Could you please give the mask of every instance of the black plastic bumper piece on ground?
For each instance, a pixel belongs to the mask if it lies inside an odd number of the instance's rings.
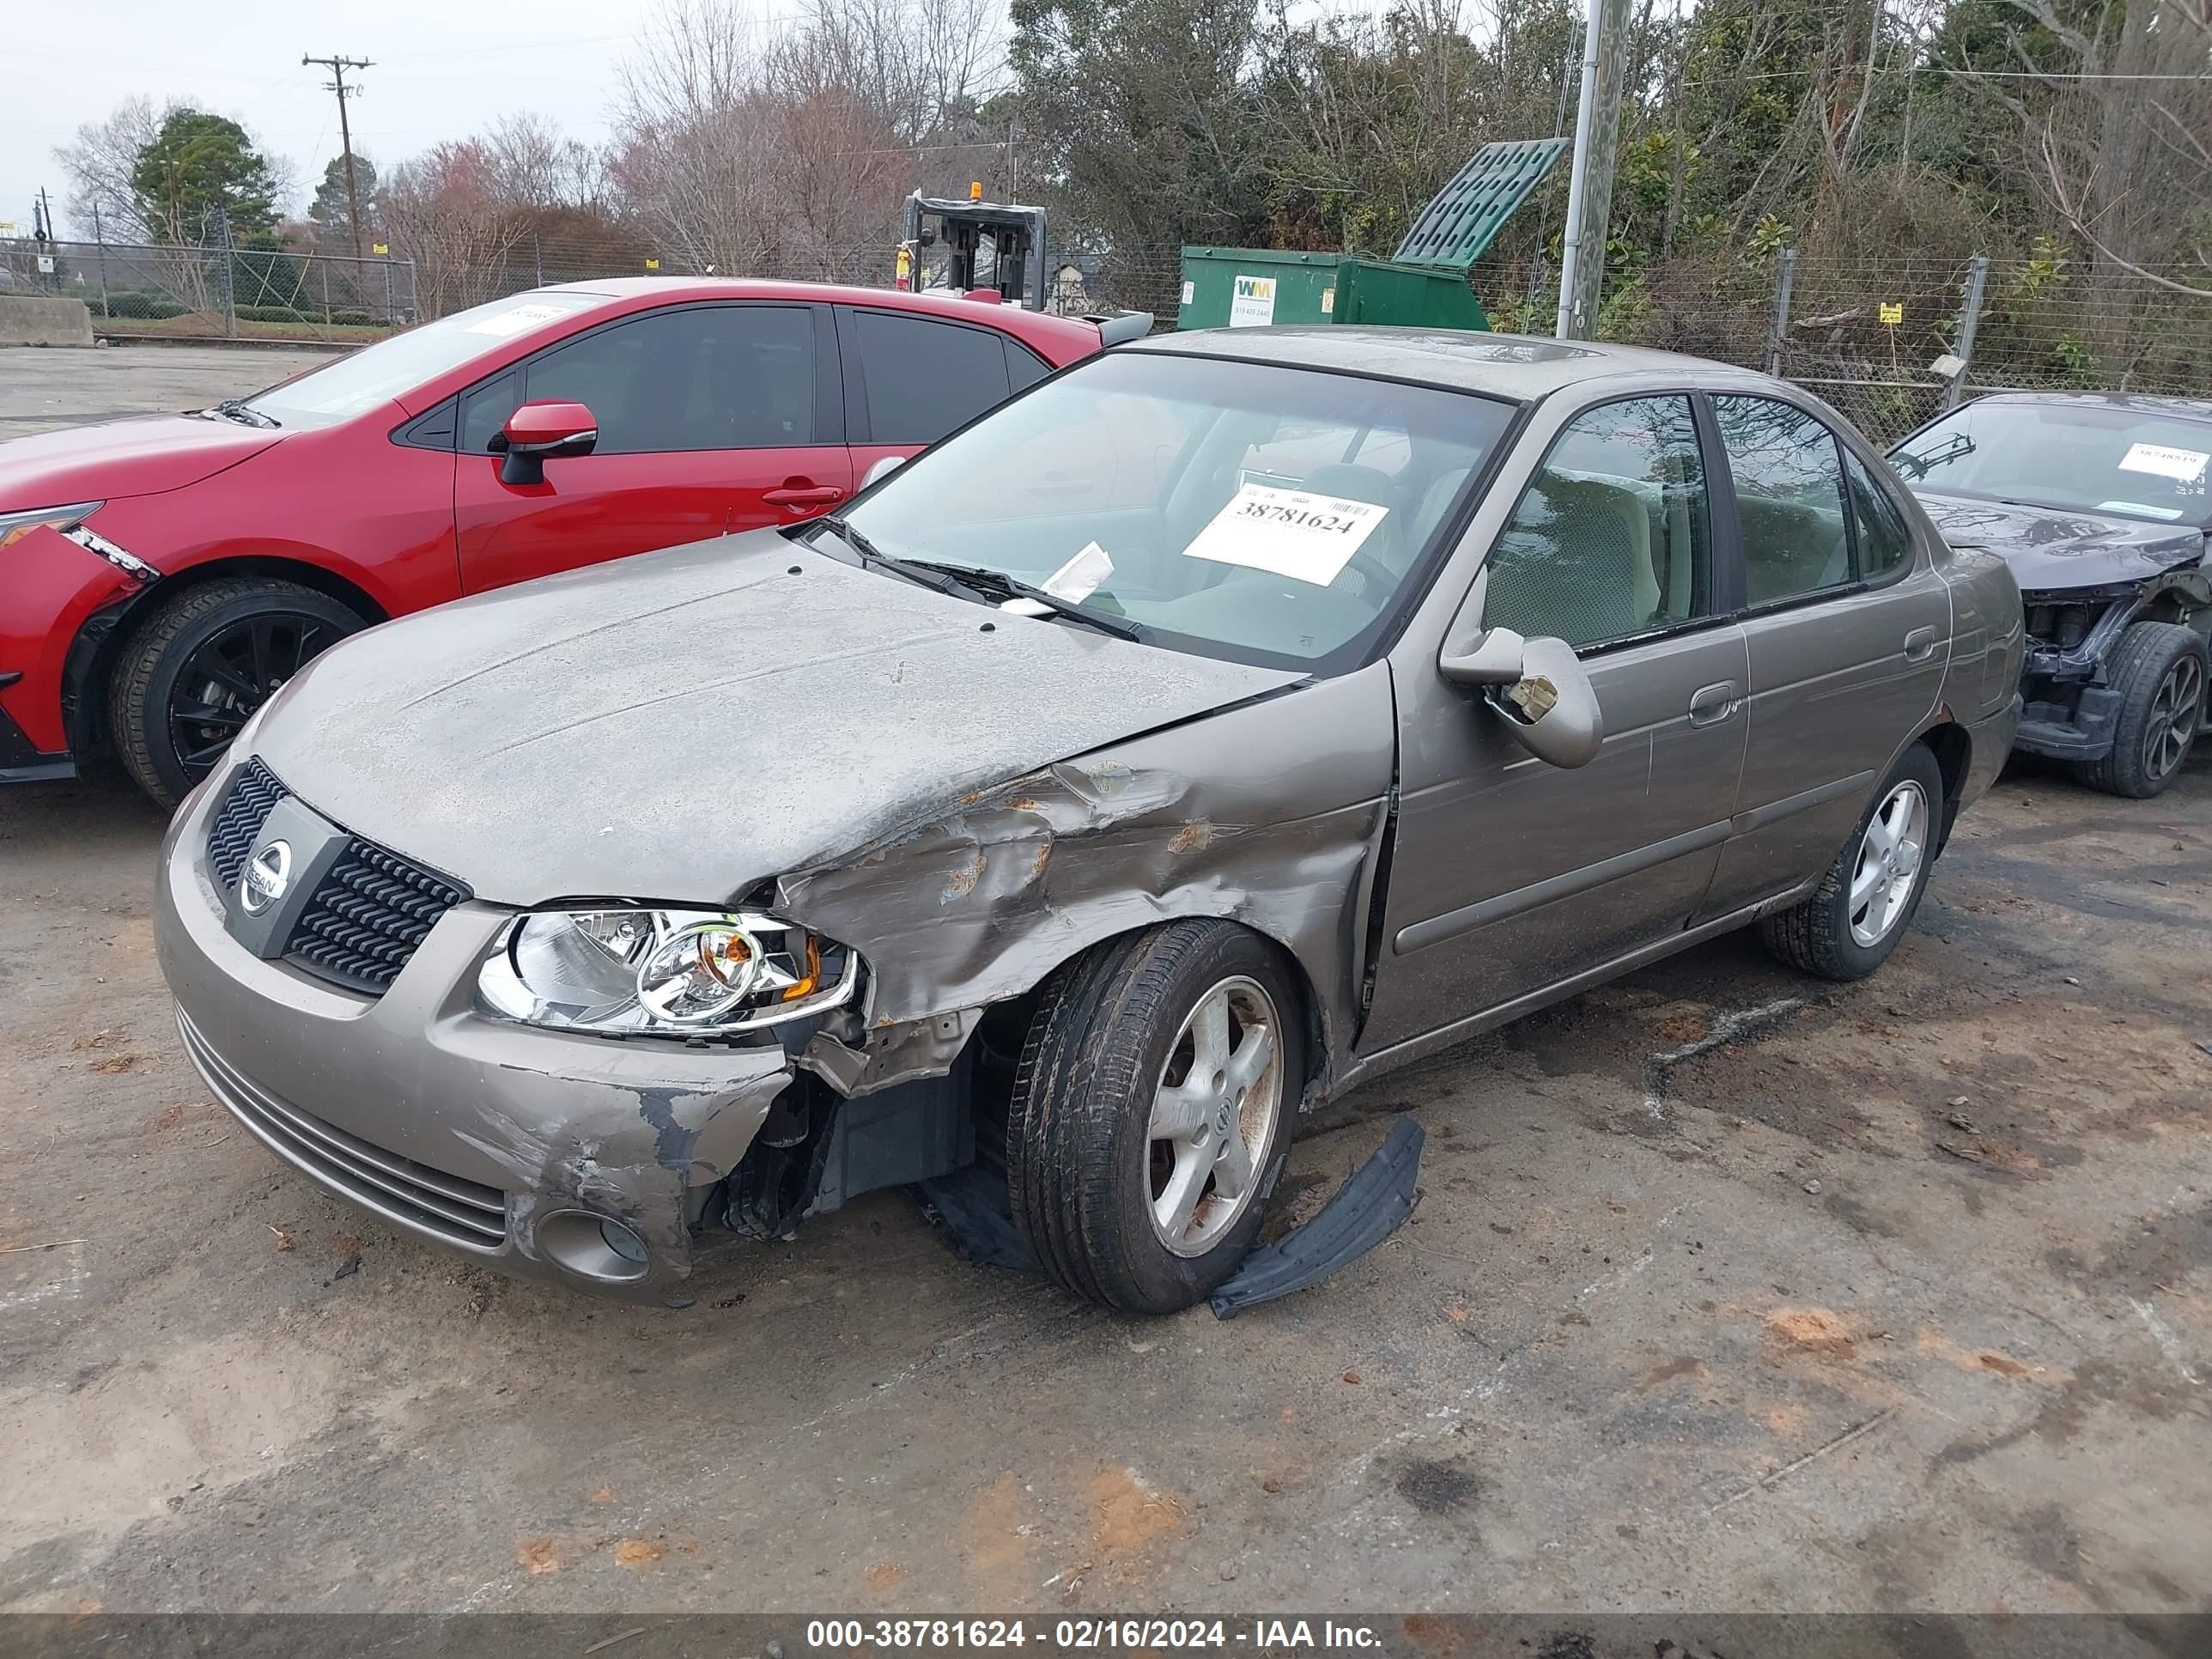
[[[2114,741],[2122,700],[2118,691],[2107,687],[2089,686],[2080,690],[2077,705],[2070,711],[2062,703],[2027,699],[2014,743],[2016,750],[2051,758],[2073,761],[2094,761],[2109,753]]]
[[[1416,1182],[1425,1132],[1410,1118],[1401,1118],[1382,1145],[1345,1183],[1317,1214],[1274,1243],[1254,1250],[1237,1273],[1215,1291],[1209,1303],[1217,1318],[1228,1319],[1254,1306],[1307,1287],[1351,1263],[1394,1234],[1412,1214],[1417,1199]]]
[[[1005,1178],[974,1164],[914,1183],[914,1188],[954,1253],[969,1263],[1027,1273],[1039,1272],[1038,1266],[1010,1216]]]

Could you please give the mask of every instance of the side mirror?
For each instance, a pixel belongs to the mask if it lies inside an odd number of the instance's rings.
[[[549,459],[578,457],[592,453],[599,439],[597,421],[586,405],[574,401],[522,404],[507,418],[495,447],[504,451],[500,481],[511,486],[544,483],[544,462]]]
[[[1439,657],[1438,669],[1443,678],[1455,684],[1484,687],[1516,683],[1522,676],[1526,643],[1523,636],[1510,629],[1495,626],[1486,630],[1471,651],[1456,653],[1448,650]]]
[[[1586,671],[1566,641],[1548,636],[1526,640],[1507,629],[1492,629],[1472,653],[1440,658],[1439,672],[1455,683],[1484,687],[1484,700],[1516,743],[1539,759],[1568,769],[1586,765],[1600,753],[1604,736],[1602,709]]]
[[[867,469],[861,482],[861,487],[865,489],[872,485],[903,465],[903,457],[892,455],[880,458]]]

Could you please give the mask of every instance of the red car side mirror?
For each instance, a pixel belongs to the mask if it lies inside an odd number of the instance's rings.
[[[506,419],[501,435],[504,440],[501,480],[507,484],[534,484],[544,482],[544,459],[582,456],[592,453],[599,438],[597,420],[587,406],[579,402],[549,402],[522,404]]]

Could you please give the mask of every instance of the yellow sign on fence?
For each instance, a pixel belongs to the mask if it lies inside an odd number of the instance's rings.
[[[648,270],[658,270],[660,267],[660,261],[656,258],[648,258],[644,262],[645,269]]]
[[[379,242],[372,245],[372,252],[377,256],[387,256],[389,252],[389,247],[387,244]]]
[[[1900,325],[1904,319],[1904,309],[1901,303],[1881,302],[1879,306],[1879,320],[1882,325],[1893,326]]]

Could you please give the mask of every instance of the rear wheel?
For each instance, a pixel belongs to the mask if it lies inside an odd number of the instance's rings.
[[[1232,923],[1202,919],[1177,922],[1102,946],[1064,969],[1050,985],[1030,1028],[1009,1112],[1007,1156],[1010,1203],[1018,1225],[1047,1273],[1068,1290],[1104,1305],[1131,1313],[1170,1313],[1200,1302],[1231,1274],[1250,1249],[1291,1135],[1305,1067],[1297,991],[1279,950],[1268,941]]]
[[[337,599],[297,583],[259,577],[227,577],[191,588],[156,611],[125,644],[110,682],[109,720],[116,750],[135,781],[159,804],[172,808],[209,772],[254,711],[316,654],[367,624],[367,619]]]
[[[2122,703],[2112,750],[2100,759],[2075,765],[2076,778],[2092,787],[2124,798],[2148,799],[2162,793],[2178,775],[2198,733],[2206,706],[2207,651],[2203,639],[2189,629],[2172,623],[2139,622],[2127,628],[2106,667],[2106,682],[2121,693]]]
[[[1899,761],[1811,896],[1760,921],[1763,939],[1778,957],[1804,971],[1832,980],[1850,981],[1870,975],[1893,951],[1915,913],[1933,866],[1945,792],[1941,768],[1927,745],[1915,742]]]

